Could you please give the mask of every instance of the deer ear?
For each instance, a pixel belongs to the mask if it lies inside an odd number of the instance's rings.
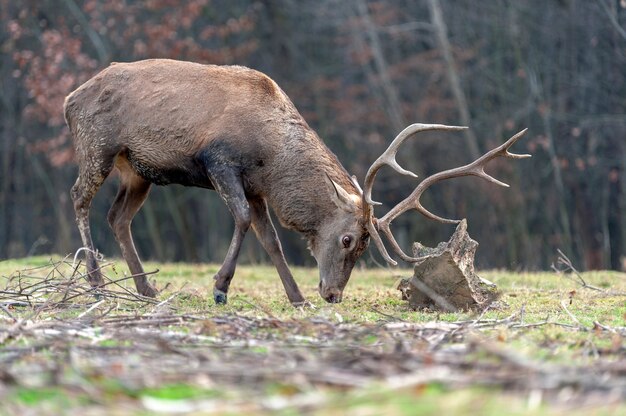
[[[360,199],[358,196],[349,194],[348,192],[337,183],[335,182],[326,174],[326,180],[327,186],[329,190],[331,198],[337,207],[347,212],[356,212],[358,208],[356,201]]]

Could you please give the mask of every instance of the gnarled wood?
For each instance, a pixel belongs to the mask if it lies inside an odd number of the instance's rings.
[[[474,268],[474,258],[478,243],[470,237],[467,231],[467,223],[464,218],[459,224],[449,241],[440,243],[436,248],[426,247],[419,243],[413,243],[413,256],[423,259],[414,266],[414,275],[409,279],[405,279],[400,283],[399,288],[403,295],[403,299],[408,300],[410,306],[414,309],[432,308],[450,311],[464,310],[476,308],[481,309],[489,305],[497,296],[497,291],[494,284],[483,279],[476,275]]]

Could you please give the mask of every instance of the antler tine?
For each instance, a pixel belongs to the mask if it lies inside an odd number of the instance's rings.
[[[381,255],[382,255],[386,262],[393,266],[397,265],[396,261],[392,259],[386,249],[378,232],[377,226],[378,225],[374,224],[375,219],[371,217],[367,219],[366,226],[371,238],[374,242]]]
[[[510,147],[515,143],[527,132],[528,128],[525,128],[513,136],[506,142],[502,145],[505,149],[505,157],[516,159],[530,158],[533,155],[529,154],[517,154],[509,152]]]
[[[460,168],[456,168],[461,170],[467,167],[469,171],[466,175],[471,175],[478,176],[488,181],[503,187],[509,187],[509,185],[496,179],[484,171],[484,168],[488,162],[500,156],[513,159],[519,159],[532,157],[530,154],[517,154],[509,152],[510,147],[520,138],[525,134],[528,129],[524,129],[513,136],[503,144],[494,149],[493,149],[472,163]],[[457,176],[463,176],[462,174]]]
[[[422,206],[420,202],[420,198],[424,191],[437,182],[444,180],[458,177],[471,175],[480,177],[490,182],[503,186],[508,187],[506,183],[500,181],[487,174],[484,170],[485,165],[492,160],[499,157],[518,159],[531,157],[531,154],[517,154],[509,152],[510,147],[527,132],[526,128],[513,136],[503,144],[493,149],[471,163],[464,166],[440,172],[430,176],[423,180],[410,195],[394,207],[382,218],[377,220],[375,228],[386,236],[396,253],[404,260],[408,262],[416,262],[420,259],[411,257],[405,254],[399,246],[390,230],[390,223],[400,215],[410,209],[415,209],[427,217],[445,223],[457,223],[460,221],[440,217],[433,214]],[[384,256],[388,257],[388,253],[381,250]],[[377,238],[381,239],[377,232]]]
[[[468,127],[442,125],[436,124],[426,124],[416,123],[407,127],[399,133],[389,146],[371,166],[368,171],[364,183],[364,190],[363,197],[365,204],[370,206],[381,205],[380,203],[372,200],[371,195],[375,177],[379,169],[384,165],[388,165],[401,174],[410,176],[417,177],[414,173],[404,169],[398,164],[395,158],[398,150],[403,142],[412,135],[419,132],[433,130],[456,131],[465,129]]]
[[[381,223],[370,221],[366,226],[371,237],[379,251],[385,260],[386,261],[393,266],[397,266],[397,262],[393,259],[389,255],[380,236],[379,231],[386,236],[396,254],[398,254],[401,259],[407,262],[412,263],[420,261],[423,258],[413,257],[409,256],[403,251],[390,230],[388,223]],[[445,221],[460,222],[456,221],[441,219]],[[433,215],[433,217],[438,218],[438,217]]]
[[[383,223],[379,222],[378,225],[379,229],[386,237],[390,243],[395,253],[404,261],[412,263],[418,261],[418,259],[410,256],[404,253],[400,246],[395,239],[389,227],[389,223]]]
[[[449,224],[457,224],[462,220],[456,220],[444,218],[436,215],[432,213],[425,208],[424,208],[422,204],[418,201],[415,208],[416,210],[426,217],[439,222]]]
[[[351,178],[353,183],[361,195],[363,194],[363,191],[359,183],[358,184],[358,180],[356,176],[357,175],[352,175]]]

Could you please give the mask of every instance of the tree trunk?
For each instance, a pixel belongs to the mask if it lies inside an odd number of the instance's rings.
[[[608,218],[608,229],[610,249],[610,268],[614,270],[622,270],[623,245],[622,222],[622,209],[620,209],[621,197],[621,173],[619,167],[615,166],[610,169],[609,175]]]
[[[447,33],[447,27],[444,20],[439,0],[429,0],[428,4],[431,15],[431,20],[435,30],[435,34],[445,62],[447,74],[452,92],[458,108],[461,119],[462,125],[471,126],[471,121],[468,104],[456,69]],[[470,155],[473,159],[479,158],[481,154],[477,139],[472,130],[468,129],[463,132],[466,137],[469,149]]]
[[[390,76],[386,59],[385,59],[378,32],[370,17],[367,5],[364,0],[358,0],[356,4],[358,14],[362,21],[365,27],[366,33],[374,60],[374,64],[380,81],[387,106],[387,113],[390,118],[393,130],[397,133],[406,127],[406,123],[402,111],[401,101],[397,90],[393,83]]]

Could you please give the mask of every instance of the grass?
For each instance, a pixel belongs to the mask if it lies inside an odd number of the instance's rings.
[[[599,329],[598,324],[613,328],[626,327],[626,274],[606,271],[582,273],[585,282],[606,290],[602,292],[583,288],[574,280],[565,275],[545,272],[535,273],[496,270],[480,272],[481,276],[497,284],[501,294],[498,306],[481,315],[481,319],[504,319],[518,313],[524,324],[538,324],[526,331],[512,330],[504,325],[485,332],[484,336],[495,344],[505,346],[530,359],[555,364],[592,364],[598,355],[621,364],[624,359],[624,342],[619,333]],[[409,269],[355,269],[341,304],[329,305],[317,295],[317,270],[293,267],[294,276],[306,298],[313,304],[314,308],[295,309],[289,304],[275,269],[266,265],[240,265],[231,286],[228,305],[215,306],[212,297],[212,278],[220,265],[146,262],[145,271],[159,270],[158,274],[150,276],[161,290],[161,301],[176,293],[171,302],[179,314],[210,317],[234,314],[248,316],[270,317],[287,322],[320,317],[332,322],[369,325],[388,320],[420,323],[433,321],[450,322],[477,319],[478,313],[447,313],[411,310],[395,288],[398,279],[412,275]],[[591,409],[551,406],[533,397],[506,392],[499,387],[455,388],[435,383],[419,384],[410,388],[391,391],[385,388],[343,389],[318,387],[306,390],[291,383],[273,383],[261,387],[263,400],[289,400],[293,397],[322,394],[326,399],[321,407],[311,406],[310,414],[486,414],[626,414],[626,405],[595,406]],[[12,386],[3,380],[2,363],[3,351],[0,343],[0,415],[28,410],[40,414],[62,414],[86,408],[104,409],[111,406],[135,414],[150,414],[151,410],[173,403],[186,404],[193,411],[198,403],[219,413],[246,414],[245,407],[228,407],[228,403],[245,401],[245,391],[233,390],[209,383],[162,383],[148,387],[136,387],[116,378],[78,374],[65,375],[103,394],[94,398],[87,390],[72,391],[51,382],[34,386]],[[49,272],[50,257],[36,257],[0,261],[0,281],[19,272],[29,276]],[[210,336],[220,329],[206,321],[177,327],[172,330]],[[86,307],[60,311],[43,319],[65,319],[75,317],[85,311]],[[100,347],[128,347],[132,340],[104,338],[97,341]],[[113,269],[106,269],[109,278],[123,277],[128,272],[123,261],[115,260]],[[273,353],[272,345],[250,345],[249,350],[261,357]],[[358,339],[364,348],[380,344],[376,335],[368,334]],[[281,339],[281,328],[262,328],[277,339]],[[300,414],[298,409],[282,406],[279,414]],[[23,338],[11,342],[10,347],[28,344]],[[127,289],[135,290],[132,281],[125,281]],[[13,316],[19,316],[20,310],[12,309]],[[573,331],[567,325],[585,329]]]
[[[443,321],[455,321],[472,317],[472,313],[438,313],[410,310],[395,288],[400,277],[410,277],[413,271],[406,269],[355,269],[344,293],[344,301],[340,304],[331,306],[321,299],[317,292],[318,275],[316,270],[296,267],[291,269],[306,299],[313,303],[318,311],[296,310],[289,304],[274,267],[265,265],[252,266],[239,266],[229,292],[229,305],[220,308],[220,312],[233,313],[257,310],[262,314],[267,313],[280,319],[309,316],[328,310],[329,316],[339,315],[344,322],[365,323],[377,322],[387,315],[409,322],[426,322],[436,319]],[[502,293],[500,309],[487,312],[485,318],[501,319],[522,308],[529,323],[548,318],[560,322],[572,322],[559,303],[565,299],[569,309],[585,326],[592,326],[595,320],[609,326],[626,326],[626,305],[623,296],[609,296],[590,290],[582,289],[576,282],[565,276],[554,273],[513,273],[505,270],[480,272],[481,276],[497,284]],[[212,296],[212,276],[218,271],[219,265],[200,265],[172,263],[160,264],[147,262],[145,270],[158,270],[157,286],[162,287],[169,282],[172,291],[181,290],[189,297],[178,306],[191,312],[199,310],[215,311]],[[608,271],[583,273],[583,277],[588,284],[620,292],[626,292],[626,274]],[[126,272],[118,263],[118,274]]]

